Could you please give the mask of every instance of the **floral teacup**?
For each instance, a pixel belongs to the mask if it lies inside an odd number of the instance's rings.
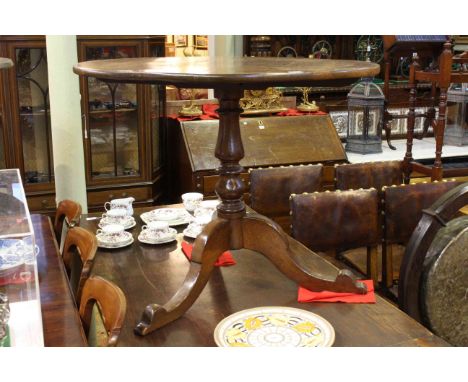
[[[128,214],[126,209],[120,208],[114,208],[116,209],[111,209],[106,212],[106,213],[102,214],[102,218],[108,223],[115,224],[123,224],[123,226],[125,222],[128,218]]]
[[[176,230],[170,228],[168,222],[164,221],[151,221],[146,225],[142,225],[142,231],[148,239],[155,240],[161,240],[171,238],[175,236]]]
[[[186,193],[182,195],[182,199],[184,206],[187,211],[192,212],[197,208],[199,207],[203,199],[203,194],[194,192],[189,192],[191,193]]]
[[[124,237],[125,229],[124,231],[124,226],[119,224],[111,224],[104,226],[96,231],[96,235],[103,239],[104,241],[109,242],[117,242],[121,241]]]

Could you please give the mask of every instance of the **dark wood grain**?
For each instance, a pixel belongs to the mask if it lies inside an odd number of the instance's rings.
[[[149,304],[167,302],[181,286],[189,269],[189,262],[181,251],[181,240],[192,241],[178,234],[176,242],[157,246],[141,244],[136,240],[142,225],[139,215],[151,209],[135,209],[136,226],[131,231],[136,241],[131,246],[120,249],[108,250],[99,248],[95,258],[92,274],[111,280],[123,290],[127,300],[126,319],[121,331],[118,346],[214,346],[213,333],[217,323],[225,317],[240,310],[261,306],[289,306],[304,309],[321,315],[334,326],[336,333],[335,346],[449,346],[446,342],[431,334],[428,330],[381,297],[377,297],[377,304],[305,303],[297,303],[297,285],[281,273],[267,258],[256,252],[244,249],[232,252],[238,265],[214,269],[206,286],[194,304],[182,317],[143,337],[133,334],[134,327],[140,319],[143,309]],[[338,269],[290,237],[288,241],[296,262],[332,280],[338,273]],[[86,220],[87,216],[83,215],[80,225],[95,232],[99,220]],[[179,226],[178,231],[182,231],[185,226]]]
[[[58,246],[53,231],[52,224],[50,218],[44,215],[39,215],[33,214],[31,217],[33,225],[36,243],[40,249],[37,258],[41,306],[45,346],[50,346],[54,347],[63,346],[87,346],[87,341],[81,323],[79,315],[69,285],[62,260],[60,257]]]
[[[104,60],[81,62],[74,66],[74,72],[81,75],[122,82],[171,84],[183,87],[214,88],[235,86],[248,89],[261,88],[277,85],[289,86],[313,84],[318,86],[341,80],[344,84],[349,83],[360,77],[372,77],[380,72],[380,66],[374,63],[349,60],[314,60],[303,58],[256,58],[244,57],[240,58],[224,57],[166,57],[164,58],[143,58]]]

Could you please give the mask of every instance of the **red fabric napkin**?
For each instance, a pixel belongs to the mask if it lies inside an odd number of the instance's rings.
[[[237,263],[236,262],[229,251],[225,251],[227,252],[222,253],[219,257],[214,265],[219,267],[220,266],[227,266],[234,265]],[[193,247],[192,245],[188,243],[183,241],[182,244],[182,250],[188,260],[191,260],[192,256],[192,251]]]
[[[311,115],[325,115],[328,113],[322,112],[324,111],[310,112],[303,112],[296,109],[288,109],[287,111],[281,112],[276,115],[281,116],[292,116]]]
[[[202,107],[203,113],[211,119],[219,119],[219,115],[217,112],[217,111],[219,108],[219,104],[203,104]]]
[[[299,287],[298,292],[298,302],[333,302],[356,303],[375,303],[376,301],[373,282],[372,280],[361,280],[366,286],[368,291],[366,294],[344,293],[333,292],[329,291],[315,292],[310,291],[302,287]]]

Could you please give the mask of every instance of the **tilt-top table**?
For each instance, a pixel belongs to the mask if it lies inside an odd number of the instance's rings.
[[[242,169],[239,163],[244,154],[240,131],[239,116],[242,110],[238,105],[244,89],[264,89],[271,86],[309,86],[346,85],[361,77],[372,77],[380,71],[379,65],[367,62],[343,60],[322,60],[278,58],[254,58],[192,57],[187,58],[143,58],[104,60],[83,62],[75,65],[74,72],[80,75],[89,76],[110,82],[173,85],[184,88],[213,88],[219,103],[219,130],[215,154],[221,163],[219,170],[220,178],[215,189],[222,202],[218,207],[218,218],[212,221],[197,238],[194,245],[190,267],[183,284],[173,297],[164,305],[152,304],[148,305],[135,329],[136,334],[145,335],[177,319],[187,311],[199,296],[209,279],[218,256],[226,250],[244,248],[262,253],[286,276],[309,290],[318,291],[325,290],[343,292],[366,293],[365,285],[357,281],[348,270],[341,270],[334,280],[315,274],[301,266],[295,254],[290,250],[288,237],[276,223],[259,214],[247,214],[242,197],[245,187],[240,176]]]

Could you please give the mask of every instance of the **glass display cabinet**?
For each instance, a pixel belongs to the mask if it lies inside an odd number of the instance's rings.
[[[150,205],[161,198],[164,172],[162,148],[165,136],[161,113],[164,109],[165,94],[163,87],[143,85],[108,83],[92,78],[79,78],[82,97],[83,128],[88,196],[88,205],[90,209],[101,209],[105,202],[113,198],[134,196],[136,205]],[[146,57],[155,57],[164,56],[165,36],[78,36],[78,51],[79,61],[121,58]]]
[[[14,64],[13,68],[2,71],[2,88],[0,92],[1,116],[0,123],[1,134],[0,143],[0,167],[5,168],[19,168],[22,175],[30,209],[39,212],[52,212],[55,208],[55,196],[52,147],[49,100],[47,56],[44,36],[0,36],[0,56],[11,58]]]
[[[36,258],[38,251],[35,241],[31,220],[19,169],[0,170],[0,347],[19,346],[43,346],[44,344]]]

